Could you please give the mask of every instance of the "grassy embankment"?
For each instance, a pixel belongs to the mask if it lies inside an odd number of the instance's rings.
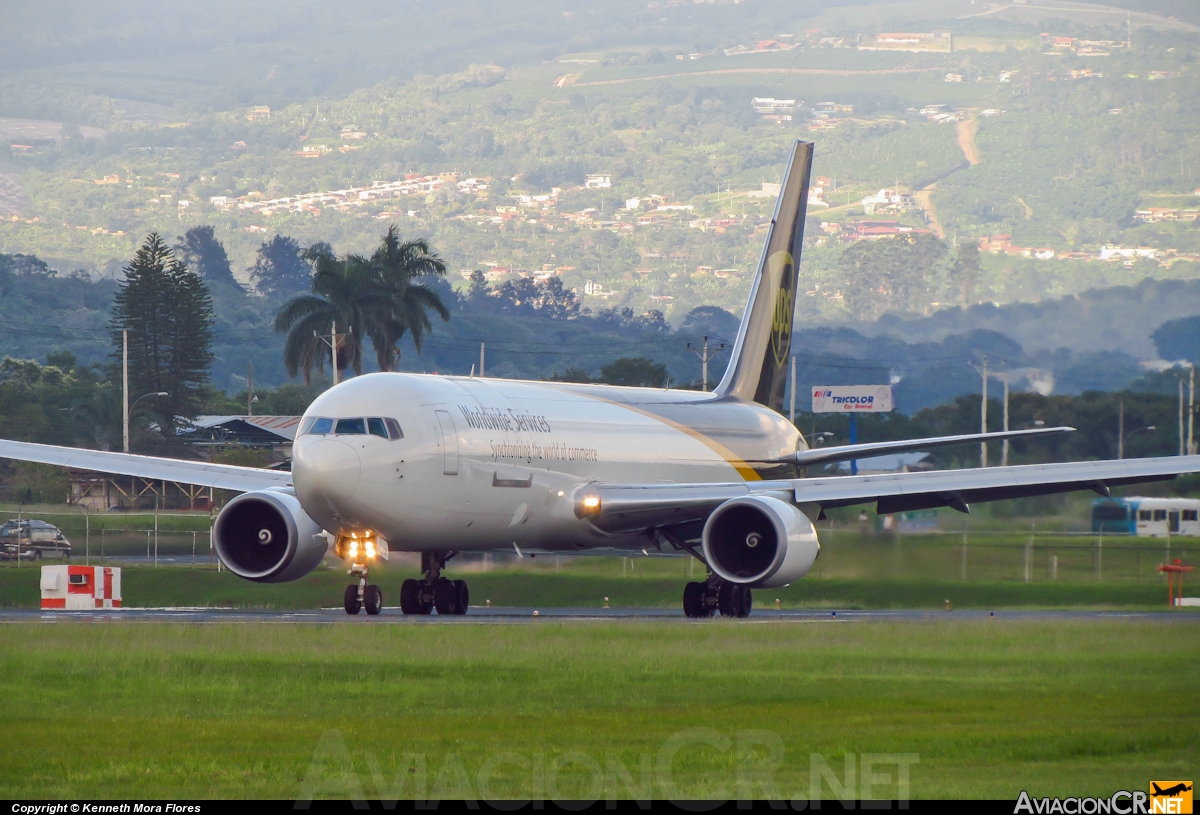
[[[1144,789],[1149,778],[1185,778],[1200,759],[1200,713],[1180,702],[1196,695],[1200,643],[1189,625],[1119,622],[937,622],[925,624],[745,624],[719,620],[699,624],[603,623],[489,626],[79,625],[0,625],[0,714],[7,749],[0,752],[0,796],[11,798],[299,797],[307,789],[328,795],[376,797],[733,796],[758,762],[770,757],[772,786],[751,793],[808,797],[814,752],[844,781],[847,756],[862,776],[864,754],[910,754],[913,797],[1015,797],[1022,788],[1038,795],[1107,795],[1118,789]],[[884,765],[875,770],[891,776],[873,795],[896,796],[896,767]],[[854,784],[850,795],[873,794]]]

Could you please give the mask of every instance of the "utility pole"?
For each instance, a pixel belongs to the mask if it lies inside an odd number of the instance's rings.
[[[796,385],[796,356],[791,354],[790,374],[791,384],[790,409],[790,413],[789,417],[792,424],[795,424]]]
[[[125,419],[121,429],[124,430],[125,444],[124,450],[128,453],[130,449],[130,332],[126,329],[121,329],[121,403],[124,408],[121,415]],[[1180,389],[1184,388],[1181,382]]]
[[[480,354],[479,371],[479,375],[481,378],[484,377],[485,349],[485,343],[481,341]]]
[[[1118,460],[1124,459],[1124,440],[1125,436],[1124,427],[1124,403],[1123,398],[1119,401],[1119,421],[1118,456]]]
[[[988,363],[987,356],[983,354],[982,361],[982,365],[978,367],[972,366],[980,373],[982,380],[981,417],[981,433],[987,433],[988,383]],[[988,454],[986,442],[981,442],[980,447],[980,466],[985,469],[988,465]]]
[[[1189,399],[1188,416],[1187,439],[1187,451],[1189,455],[1197,455],[1197,447],[1194,438],[1195,394],[1195,368],[1194,364],[1190,366],[1189,381]]]
[[[247,403],[247,412],[248,416],[253,416],[253,408],[252,406],[254,401],[253,386],[253,368],[252,361],[248,361],[248,380]]]
[[[1185,455],[1184,409],[1183,388],[1182,378],[1178,378],[1178,423],[1179,445],[1179,456]]]
[[[352,326],[348,328],[347,332],[339,334],[336,329],[336,320],[332,324],[329,338],[320,337],[321,341],[330,347],[333,369],[333,384],[336,386],[339,382],[339,374],[337,360],[338,354],[338,350],[343,338],[347,337],[352,331]],[[314,330],[314,337],[318,336]]]
[[[708,363],[715,355],[725,349],[725,344],[722,343],[710,354],[709,344],[707,335],[703,339],[702,352],[692,348],[692,344],[688,343],[687,348],[691,350],[701,359],[702,365],[702,390],[707,392],[708,374]]]
[[[1007,372],[1002,378],[1003,386],[1003,429],[1006,433],[1009,429],[1009,398],[1010,382]],[[1005,438],[1002,444],[1002,459],[1001,466],[1007,467],[1009,454],[1009,440]]]

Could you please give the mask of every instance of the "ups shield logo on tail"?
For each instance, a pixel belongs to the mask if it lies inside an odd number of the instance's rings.
[[[781,251],[771,256],[769,260],[770,281],[777,287],[772,319],[771,340],[772,349],[777,368],[781,368],[787,363],[795,305],[793,259],[789,252]]]

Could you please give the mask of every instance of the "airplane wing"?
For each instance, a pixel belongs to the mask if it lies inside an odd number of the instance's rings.
[[[935,437],[812,448],[797,452],[792,456],[777,461],[792,462],[801,467],[811,467],[837,462],[868,458],[877,455],[919,451],[937,447],[986,442],[1066,432],[1074,432],[1074,427],[1055,427]]]
[[[276,487],[289,487],[292,480],[290,472],[184,460],[4,440],[0,440],[0,458],[4,458],[55,465],[105,473],[176,482],[245,492]]]
[[[1106,496],[1110,487],[1173,479],[1178,475],[1200,472],[1200,456],[1169,457],[1060,463],[922,472],[879,474],[768,481],[697,484],[620,485],[600,483],[588,484],[577,493],[577,513],[605,532],[622,533],[700,523],[721,503],[735,497],[752,494],[774,495],[817,512],[848,505],[875,503],[877,512],[883,514],[948,506],[967,513],[970,503],[992,501],[1089,489]]]

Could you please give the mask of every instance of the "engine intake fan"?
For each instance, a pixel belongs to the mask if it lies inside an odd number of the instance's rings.
[[[228,569],[243,578],[258,582],[284,582],[297,579],[309,573],[319,565],[328,548],[328,541],[321,528],[307,515],[294,495],[276,490],[244,493],[227,503],[218,516],[213,529],[214,546],[221,561]]]
[[[791,504],[770,496],[753,495],[732,499],[719,506],[709,517],[703,530],[702,547],[707,563],[720,578],[735,584],[767,588],[786,586],[809,571],[819,554],[820,547],[814,526],[807,516]]]

